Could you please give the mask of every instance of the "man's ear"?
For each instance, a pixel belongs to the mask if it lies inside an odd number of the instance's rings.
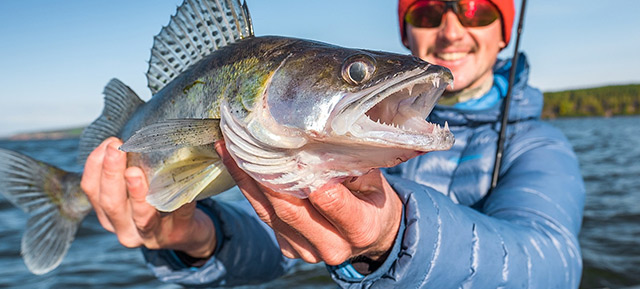
[[[501,50],[505,48],[506,46],[506,44],[504,40],[502,40],[499,42],[499,46]]]

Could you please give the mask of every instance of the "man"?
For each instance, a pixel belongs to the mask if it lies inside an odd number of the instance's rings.
[[[383,173],[377,170],[354,180],[317,190],[302,200],[263,188],[237,168],[220,142],[215,145],[248,202],[231,203],[209,200],[187,205],[164,217],[143,201],[148,185],[140,168],[126,168],[125,155],[116,149],[121,142],[115,139],[107,140],[91,154],[87,162],[82,184],[92,203],[103,226],[117,235],[121,243],[129,247],[143,246],[146,259],[160,280],[191,285],[231,285],[263,282],[281,276],[292,264],[291,258],[301,258],[308,262],[325,262],[336,282],[343,287],[422,288],[578,288],[581,272],[581,258],[577,237],[581,223],[584,198],[584,189],[577,162],[570,145],[559,131],[538,120],[542,105],[542,93],[526,85],[528,66],[523,55],[518,65],[503,161],[498,187],[489,192],[498,135],[501,103],[506,91],[510,61],[496,61],[498,53],[509,41],[514,14],[513,0],[464,0],[460,1],[400,0],[398,9],[403,43],[418,57],[451,68],[456,81],[430,116],[429,121],[442,124],[447,121],[456,138],[455,146],[449,151],[430,153],[410,160]]]

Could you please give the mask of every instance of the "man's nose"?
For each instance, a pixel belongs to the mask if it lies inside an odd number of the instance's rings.
[[[440,27],[440,36],[446,39],[450,42],[455,41],[461,39],[464,35],[465,31],[465,27],[461,24],[456,14],[452,11],[447,11],[443,17],[442,23]]]

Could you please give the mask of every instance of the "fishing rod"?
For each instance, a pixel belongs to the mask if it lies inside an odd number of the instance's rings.
[[[502,110],[502,115],[500,131],[498,141],[498,147],[497,147],[495,160],[491,186],[492,191],[497,185],[503,155],[507,124],[513,87],[514,85],[519,53],[519,45],[522,32],[526,5],[526,0],[522,0],[521,9],[518,22],[515,46],[514,49],[514,55],[512,59],[511,64],[508,86],[507,94],[504,100]]]

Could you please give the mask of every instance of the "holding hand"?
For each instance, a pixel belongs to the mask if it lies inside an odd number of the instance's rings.
[[[107,230],[116,234],[120,243],[129,248],[144,246],[150,249],[170,249],[182,251],[190,256],[198,258],[208,258],[212,254],[216,244],[215,231],[211,219],[203,212],[196,208],[195,202],[187,204],[172,213],[161,213],[145,201],[148,190],[148,183],[142,169],[135,167],[127,168],[126,153],[117,149],[123,143],[115,138],[108,138],[89,155],[86,162],[81,184],[83,190],[87,194],[101,224]]]
[[[343,184],[327,185],[311,193],[307,199],[300,199],[287,194],[275,192],[259,184],[238,167],[221,141],[216,144],[216,149],[238,186],[254,208],[260,218],[274,230],[283,254],[290,258],[301,258],[307,262],[316,263],[322,261],[329,265],[338,265],[350,258],[363,256],[375,261],[383,261],[391,248],[399,229],[402,212],[402,204],[399,198],[379,170],[375,170],[352,181],[347,181]]]

